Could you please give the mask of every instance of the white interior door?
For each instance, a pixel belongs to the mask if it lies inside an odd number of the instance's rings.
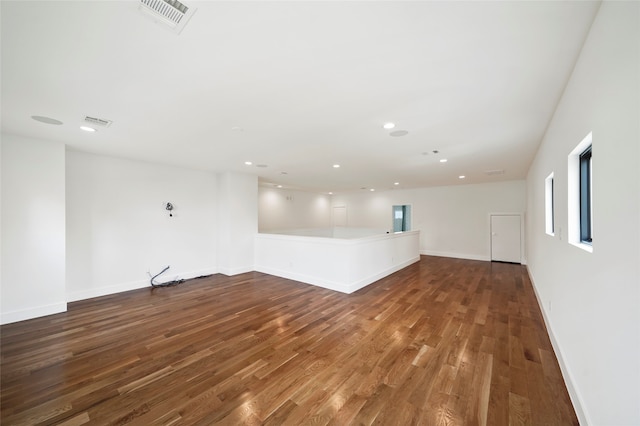
[[[491,215],[491,260],[504,262],[521,263],[521,215]]]
[[[347,210],[346,206],[334,206],[333,209],[332,220],[333,218],[333,227],[347,227]]]

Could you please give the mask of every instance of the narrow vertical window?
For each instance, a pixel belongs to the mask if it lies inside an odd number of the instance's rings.
[[[591,244],[592,242],[592,156],[592,149],[590,145],[586,150],[581,153],[579,157],[580,177],[580,242]]]
[[[568,157],[568,173],[567,177],[568,195],[568,242],[573,245],[589,252],[593,252],[593,191],[592,144],[593,134],[589,133],[571,152]]]
[[[555,223],[554,194],[554,173],[551,173],[545,180],[545,230],[548,235],[555,235]]]

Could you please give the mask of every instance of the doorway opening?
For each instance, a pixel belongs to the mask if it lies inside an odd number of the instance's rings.
[[[392,225],[393,232],[403,232],[411,230],[411,205],[393,205],[392,208]]]

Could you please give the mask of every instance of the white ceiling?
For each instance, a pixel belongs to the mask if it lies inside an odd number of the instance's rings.
[[[351,191],[364,187],[378,189],[403,188],[523,179],[579,53],[599,3],[583,1],[475,2],[262,1],[184,2],[198,9],[179,36],[140,13],[137,1],[12,2],[1,1],[2,72],[2,132],[65,142],[70,149],[208,170],[256,173],[262,182],[319,191]],[[113,120],[112,126],[91,134],[78,130],[85,115]],[[388,121],[396,122],[396,129],[410,132],[404,137],[391,137],[381,126]],[[57,127],[31,120],[33,114],[55,118],[65,123]],[[505,169],[505,174],[488,176],[486,170]]]

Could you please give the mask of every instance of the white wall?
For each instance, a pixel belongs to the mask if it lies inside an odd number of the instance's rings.
[[[67,294],[70,301],[149,286],[148,271],[155,275],[167,266],[172,267],[156,280],[160,282],[211,274],[217,272],[216,232],[217,210],[217,179],[214,173],[165,166],[69,151],[67,158]],[[164,206],[170,201],[175,207],[172,218]]]
[[[258,230],[258,185],[257,176],[237,173],[220,173],[219,177],[218,190],[218,246],[219,272],[230,275],[253,271],[255,236]]]
[[[420,230],[420,250],[421,254],[484,260],[490,260],[490,213],[521,213],[525,211],[526,197],[525,181],[510,181],[506,182],[387,191],[383,192],[363,192],[333,196],[333,206],[346,206],[348,226],[374,228],[392,230],[392,205],[412,204],[412,230]]]
[[[1,142],[2,244],[1,253],[1,324],[59,312],[66,311],[65,286],[65,148],[63,144],[3,134]]]
[[[258,218],[259,232],[297,228],[326,228],[331,226],[331,196],[323,194],[274,188],[260,187],[258,192],[259,198],[258,207],[259,211]]]
[[[640,237],[640,128],[640,2],[603,2],[572,75],[529,172],[527,181],[528,195],[528,256],[529,268],[565,378],[582,424],[603,425],[640,425]],[[567,155],[589,132],[593,132],[593,219],[594,237],[592,254],[567,243]],[[544,180],[553,171],[555,179],[555,237],[545,234]]]

